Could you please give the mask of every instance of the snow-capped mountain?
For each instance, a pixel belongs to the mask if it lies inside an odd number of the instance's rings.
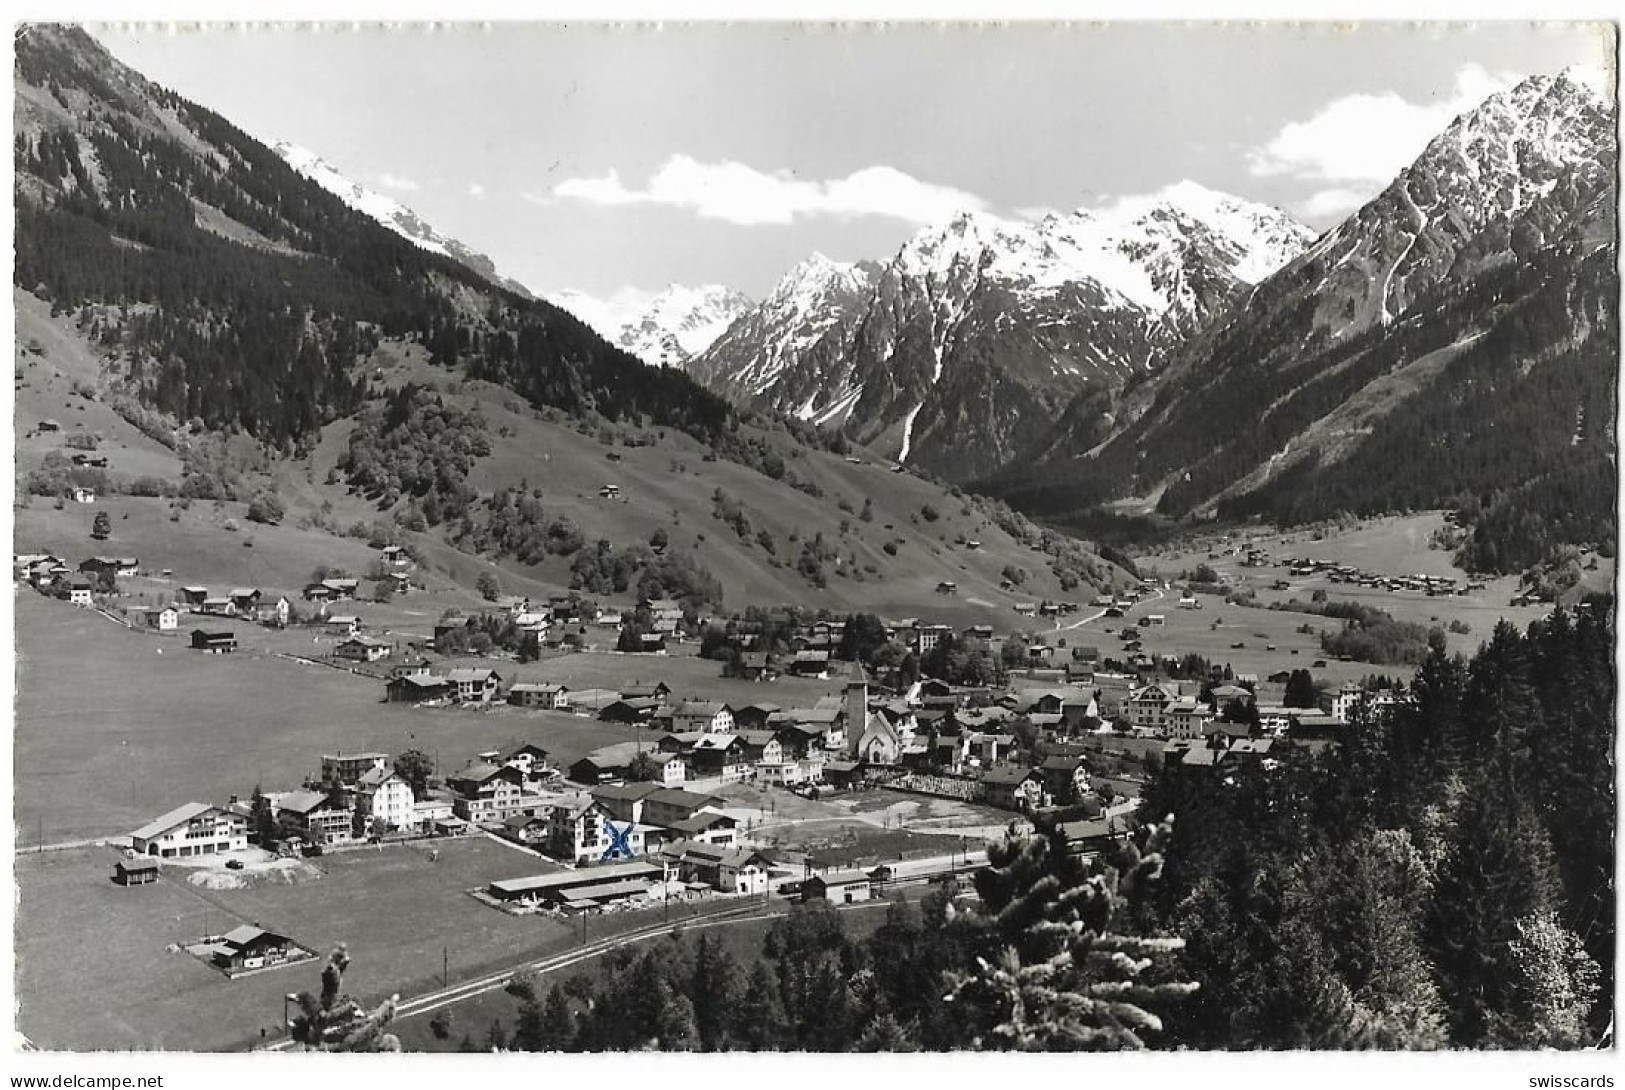
[[[881,268],[872,262],[840,263],[816,252],[790,270],[763,301],[750,309],[689,366],[691,376],[737,400],[749,401],[766,395],[803,409],[801,398],[816,395],[817,376],[824,370],[810,359],[820,345],[839,345],[843,337],[831,334],[859,317]],[[812,376],[813,390],[803,389],[803,379]]]
[[[350,207],[370,217],[425,250],[452,258],[490,280],[528,297],[530,293],[521,284],[501,276],[490,258],[457,240],[440,234],[408,207],[388,196],[367,188],[347,177],[335,167],[312,151],[286,141],[278,141],[272,149],[297,172],[343,200]]]
[[[631,288],[604,299],[569,290],[547,294],[550,300],[575,314],[610,342],[653,366],[685,368],[692,358],[708,349],[740,315],[751,309],[752,300],[740,291],[713,284],[692,287],[672,284],[652,295]]]
[[[1016,459],[1084,389],[1115,388],[1144,373],[1161,351],[1194,333],[1229,299],[1301,252],[1313,233],[1277,210],[1238,200],[1186,182],[1153,196],[1023,224],[965,212],[908,240],[885,266],[856,273],[817,257],[793,270],[772,296],[696,363],[695,375],[722,392],[827,425],[838,425],[908,460],[960,479],[986,474]]]
[[[1343,511],[1384,510],[1459,502],[1461,496],[1579,495],[1611,465],[1609,426],[1584,423],[1613,417],[1613,369],[1617,354],[1617,280],[1613,267],[1617,153],[1613,104],[1575,72],[1530,77],[1454,120],[1377,196],[1221,314],[1171,357],[1154,378],[1126,395],[1104,427],[1079,415],[1025,480],[1009,473],[998,490],[1027,509],[1052,514],[1100,499],[1136,497],[1167,514],[1264,512],[1291,521]]]

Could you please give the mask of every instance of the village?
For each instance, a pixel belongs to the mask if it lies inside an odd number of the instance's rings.
[[[1349,577],[1350,565],[1294,557],[1275,560],[1258,545],[1223,550],[1217,585],[1170,567],[1083,602],[1010,601],[1005,625],[762,609],[715,617],[673,598],[604,602],[575,591],[540,599],[484,593],[478,606],[425,571],[408,547],[379,542],[365,576],[321,567],[300,587],[207,586],[131,555],[15,555],[16,586],[135,641],[129,654],[161,656],[166,676],[206,679],[237,666],[280,676],[297,669],[374,707],[348,732],[341,720],[297,732],[329,741],[297,753],[261,734],[287,771],[265,776],[262,756],[226,765],[210,781],[221,794],[198,794],[187,775],[148,777],[130,795],[155,801],[136,828],[101,828],[91,837],[113,888],[185,890],[147,915],[174,910],[200,895],[219,907],[163,925],[172,949],[234,981],[305,963],[355,925],[333,896],[391,896],[457,896],[414,927],[475,926],[481,912],[511,921],[510,949],[555,951],[573,935],[611,940],[678,912],[681,918],[823,900],[852,911],[959,879],[985,863],[983,845],[1010,830],[1053,829],[1080,858],[1108,852],[1140,827],[1140,788],[1155,771],[1224,778],[1244,765],[1271,770],[1291,751],[1335,748],[1357,714],[1404,699],[1402,685],[1379,667],[1319,658],[1296,613],[1249,607],[1238,619],[1234,599],[1248,587],[1295,595]],[[1411,585],[1354,588],[1424,602],[1446,582],[1418,576]],[[1480,588],[1456,583],[1451,601],[1489,609]],[[392,858],[440,862],[414,877],[396,873]],[[464,973],[495,965],[499,950],[482,947]],[[61,854],[93,869],[96,857],[74,847]],[[135,928],[144,916],[108,901]],[[381,730],[402,740],[377,746]]]

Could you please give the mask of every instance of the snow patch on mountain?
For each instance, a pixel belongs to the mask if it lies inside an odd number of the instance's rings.
[[[750,309],[752,302],[745,294],[716,284],[693,286],[671,284],[656,293],[628,287],[605,299],[570,290],[544,293],[549,300],[576,315],[607,340],[650,365],[682,367],[713,344],[741,314]]]
[[[452,256],[446,240],[435,232],[409,208],[394,199],[356,183],[314,152],[283,140],[273,145],[273,150],[297,172],[341,199],[350,207],[367,215],[425,250],[445,256]]]

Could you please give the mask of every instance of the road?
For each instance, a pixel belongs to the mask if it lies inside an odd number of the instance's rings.
[[[1102,609],[1096,613],[1065,626],[1057,618],[1054,631],[1073,631],[1105,616],[1107,609]],[[1146,604],[1152,601],[1161,601],[1165,599],[1164,590],[1159,587],[1154,590],[1156,599],[1145,599],[1136,604]]]
[[[663,922],[593,941],[573,950],[455,985],[401,1000],[397,1004],[396,1019],[420,1015],[506,987],[514,973],[526,969],[545,975],[567,969],[617,948],[650,940],[680,930],[684,933],[788,915],[793,902],[775,899],[767,902],[755,900],[736,909],[699,919],[689,917],[668,923]],[[839,911],[862,911],[888,907],[892,903],[885,898],[834,907]],[[253,1051],[291,1051],[297,1048],[291,1039],[284,1039],[262,1047],[256,1046]]]

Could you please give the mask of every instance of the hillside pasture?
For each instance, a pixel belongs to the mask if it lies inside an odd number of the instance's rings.
[[[557,952],[579,940],[571,928],[543,917],[513,917],[482,904],[464,892],[495,880],[549,872],[554,865],[481,836],[329,853],[316,862],[323,877],[299,884],[207,891],[187,881],[187,867],[165,865],[159,883],[125,889],[108,880],[115,854],[105,849],[77,849],[19,856],[16,869],[20,895],[17,957],[20,1030],[42,1048],[215,1051],[244,1047],[280,1036],[284,992],[318,989],[320,960],[230,978],[167,946],[250,922],[287,935],[323,958],[342,941],[354,959],[345,990],[373,1003],[392,993],[413,994],[437,987],[444,964],[453,983],[528,957]]]
[[[416,708],[383,702],[383,683],[332,668],[300,664],[249,648],[227,656],[192,652],[181,639],[128,630],[90,611],[21,590],[15,600],[19,643],[15,738],[15,813],[21,846],[123,834],[188,800],[223,802],[232,793],[246,798],[258,783],[266,790],[291,789],[319,771],[321,754],[339,751],[421,749],[437,757],[441,770],[455,770],[483,750],[536,741],[566,763],[612,740],[610,727],[587,718],[503,707],[484,711]]]

